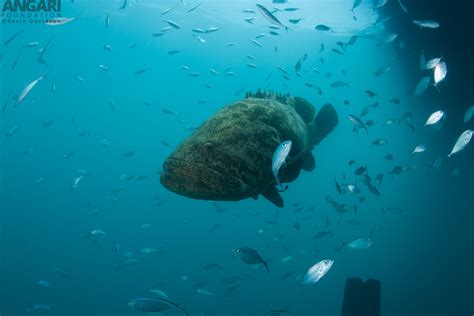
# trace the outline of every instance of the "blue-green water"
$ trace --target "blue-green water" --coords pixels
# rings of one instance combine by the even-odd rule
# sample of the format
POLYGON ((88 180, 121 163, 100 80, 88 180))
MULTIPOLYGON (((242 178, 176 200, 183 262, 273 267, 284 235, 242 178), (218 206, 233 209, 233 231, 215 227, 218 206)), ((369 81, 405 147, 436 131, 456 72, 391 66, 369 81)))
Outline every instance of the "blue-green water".
MULTIPOLYGON (((449 52, 445 56, 449 72, 439 91, 430 86, 424 97, 413 98, 415 84, 424 76, 432 76, 432 71, 419 71, 418 63, 421 49, 400 35, 389 45, 378 45, 395 29, 373 24, 381 12, 371 10, 372 4, 364 1, 352 18, 352 1, 291 2, 278 8, 297 7, 302 10, 274 13, 290 30, 259 38, 260 47, 251 41, 260 33, 268 34, 270 24, 257 10, 254 1, 204 1, 194 12, 187 11, 199 2, 182 4, 179 0, 153 1, 131 1, 121 10, 122 1, 63 1, 62 17, 77 17, 72 22, 55 26, 25 23, 0 25, 3 43, 21 29, 21 35, 2 47, 1 104, 8 103, 1 120, 0 315, 26 315, 28 309, 40 304, 50 306, 49 315, 136 315, 127 303, 135 297, 154 297, 150 290, 161 290, 193 315, 263 315, 271 310, 286 309, 297 315, 339 315, 346 277, 376 278, 382 282, 382 315, 467 315, 473 312, 473 251, 472 144, 447 161, 447 156, 461 132, 473 128, 474 120, 464 125, 463 115, 471 103, 454 104, 453 78, 450 74, 449 52), (339 125, 313 152, 316 158, 316 171, 302 173, 283 195, 285 207, 280 210, 264 199, 229 202, 213 202, 188 199, 167 191, 158 182, 162 164, 173 149, 212 114, 260 87, 307 98, 318 109, 326 103, 334 104, 339 116, 339 125), (301 287, 301 277, 316 261, 334 259, 334 266, 317 284, 301 287), (270 274, 261 266, 247 265, 234 256, 233 250, 245 246, 256 249, 269 264, 270 274), (367 166, 369 175, 384 174, 379 196, 370 193, 353 171, 360 166, 367 166), (363 118, 376 124, 355 134, 348 114, 359 115, 364 107, 377 101, 380 105, 363 118), (374 243, 369 249, 335 251, 341 243, 372 234, 374 243), (436 110, 446 111, 446 123, 439 130, 422 126, 430 114, 436 110), (356 184, 363 192, 338 194, 333 181, 356 184), (326 200, 327 195, 352 209, 342 217, 326 200), (29 82, 48 72, 19 104, 15 101, 29 82), (45 65, 37 62, 38 51, 52 38, 51 46, 44 52, 45 65), (414 131, 398 120, 409 111, 414 131), (221 28, 210 34, 194 33, 192 28, 221 28), (306 54, 300 77, 295 74, 294 65, 306 54), (352 35, 360 36, 355 45, 340 47, 337 42, 347 43, 352 35), (314 30, 317 23, 333 27, 334 33, 314 30), (440 167, 427 172, 438 155, 444 159, 440 167), (163 19, 175 21, 181 29, 161 30, 169 25, 163 19), (410 154, 418 144, 426 144, 426 153, 410 154), (382 67, 391 67, 387 73, 377 78, 373 72, 382 67), (401 175, 388 175, 395 166, 405 167, 401 175), (370 145, 378 137, 389 141, 385 146, 370 145), (339 80, 350 86, 333 89, 330 84, 339 80), (92 236, 91 230, 103 230, 108 236, 92 236), (315 233, 330 230, 329 236, 317 239, 315 233), (208 264, 219 264, 217 271, 202 269, 208 264), (46 289, 37 285, 41 279, 51 283, 46 289), (303 17, 301 22, 293 25, 287 20, 303 17), (377 96, 370 99, 364 91, 375 91, 377 96), (278 67, 288 70, 288 81, 278 67), (396 158, 392 162, 384 158, 388 153, 396 158), (23 47, 30 42, 39 42, 35 47, 23 47), (244 13, 243 9, 253 9, 257 13, 244 13), (400 105, 389 101, 398 97, 400 105), (391 118, 395 124, 383 123, 391 118)), ((428 60, 450 48, 432 46, 425 51, 428 60)), ((415 38, 436 30, 415 30, 411 34, 415 38)), ((163 315, 179 315, 179 310, 168 310, 163 315)))

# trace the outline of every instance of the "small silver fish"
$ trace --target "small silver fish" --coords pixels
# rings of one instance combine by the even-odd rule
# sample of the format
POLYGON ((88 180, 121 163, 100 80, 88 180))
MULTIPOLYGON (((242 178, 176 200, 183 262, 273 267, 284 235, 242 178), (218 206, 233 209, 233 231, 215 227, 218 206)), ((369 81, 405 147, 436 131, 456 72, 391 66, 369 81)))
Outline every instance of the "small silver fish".
POLYGON ((301 10, 302 9, 298 8, 291 7, 289 8, 285 8, 284 11, 289 12, 293 12, 301 10))
POLYGON ((349 248, 357 250, 370 248, 373 244, 373 240, 370 238, 358 238, 346 243, 342 243, 342 245, 336 250, 340 250, 339 251, 346 247, 349 248))
POLYGON ((174 22, 170 20, 162 20, 162 22, 164 22, 168 24, 172 27, 176 29, 180 29, 180 26, 174 22))
POLYGON ((43 74, 37 79, 28 84, 20 94, 20 95, 17 100, 16 105, 17 105, 22 102, 25 98, 38 83, 39 81, 43 80, 46 74, 47 73, 43 74))
POLYGON ((398 0, 398 2, 402 10, 407 14, 408 14, 408 10, 405 5, 400 1, 402 0, 398 0))
POLYGON ((433 113, 432 113, 427 120, 425 124, 425 126, 431 125, 435 125, 436 124, 442 120, 444 116, 444 112, 442 111, 437 111, 433 113))
POLYGON ((43 57, 45 53, 48 49, 54 39, 54 37, 53 35, 47 43, 46 46, 42 48, 38 51, 38 55, 37 62, 41 64, 46 64, 46 62, 43 57))
POLYGON ((168 13, 174 9, 171 7, 167 9, 166 9, 159 14, 162 15, 166 15, 164 14, 168 13))
POLYGON ((398 34, 391 33, 387 35, 382 39, 382 41, 378 43, 379 47, 381 45, 388 45, 393 42, 398 36, 398 34))
POLYGON ((121 7, 119 7, 119 10, 125 10, 123 9, 127 8, 128 4, 128 0, 124 0, 124 1, 121 7))
POLYGON ((245 18, 244 21, 248 23, 253 24, 254 17, 249 17, 251 18, 245 18))
POLYGON ((24 47, 31 48, 35 47, 40 44, 38 43, 40 42, 30 42, 26 44, 25 43, 24 47))
POLYGON ((372 145, 380 146, 385 145, 389 142, 388 141, 384 139, 380 139, 382 138, 378 139, 377 139, 372 142, 372 145))
POLYGON ((414 96, 419 97, 420 97, 425 93, 429 86, 431 79, 430 77, 426 76, 420 80, 415 89, 414 96))
POLYGON ((49 283, 49 282, 45 280, 41 280, 39 281, 38 282, 38 286, 42 288, 48 288, 50 284, 49 283))
POLYGON ((425 151, 426 151, 426 146, 423 144, 419 144, 421 145, 417 145, 412 152, 412 155, 416 153, 421 153, 425 151))
POLYGON ((439 27, 440 25, 438 22, 430 20, 413 20, 412 22, 416 25, 422 28, 426 28, 435 29, 439 27))
POLYGON ((466 112, 464 116, 464 123, 466 123, 470 121, 474 116, 474 105, 472 106, 470 106, 466 112))
POLYGON ((420 70, 425 70, 426 68, 426 60, 423 50, 420 55, 420 61, 419 66, 420 64, 420 70))
POLYGON ((330 31, 334 32, 331 27, 321 24, 317 25, 315 27, 316 30, 321 31, 330 31))
POLYGON ((191 12, 196 10, 202 3, 199 3, 189 9, 188 12, 191 12))
POLYGON ((2 110, 2 115, 4 115, 6 111, 8 104, 10 101, 13 90, 10 90, 10 91, 6 99, 5 100, 2 110))
POLYGON ((215 293, 208 289, 204 287, 201 287, 196 290, 197 293, 205 296, 214 296, 215 294, 215 293))
MULTIPOLYGON (((79 176, 74 179, 72 184, 71 187, 72 190, 76 189, 81 181, 84 177, 85 176, 79 176)), ((91 233, 92 235, 96 235, 92 232, 91 233)))
POLYGON ((221 29, 216 27, 211 27, 205 30, 206 35, 207 34, 215 32, 221 29))
POLYGON ((465 149, 466 146, 468 145, 472 138, 474 133, 474 131, 470 130, 466 130, 460 135, 455 144, 452 150, 448 156, 449 157, 453 156, 452 155, 457 153, 465 149))
POLYGON ((21 30, 19 31, 13 35, 4 42, 4 46, 8 45, 10 43, 17 37, 22 33, 25 31, 23 30, 21 30))
POLYGON ((111 73, 107 66, 100 64, 98 67, 103 71, 109 74, 111 74, 111 73))
POLYGON ((445 78, 447 74, 447 67, 445 62, 441 61, 436 66, 434 72, 434 82, 435 86, 440 82, 445 79, 445 78))
POLYGON ((282 24, 269 10, 262 5, 260 4, 256 4, 256 5, 258 9, 265 18, 273 24, 277 26, 285 28, 287 31, 289 28, 282 24))
POLYGON ((288 71, 282 67, 280 66, 276 67, 285 74, 289 75, 288 74, 288 71))
POLYGON ((388 0, 378 0, 377 4, 373 7, 374 11, 376 9, 378 9, 386 5, 387 1, 388 0))
POLYGON ((303 278, 303 285, 312 284, 318 282, 321 278, 327 274, 327 273, 331 268, 335 260, 331 260, 327 259, 319 262, 310 267, 306 273, 303 278))
POLYGON ((169 299, 167 294, 164 292, 160 290, 150 290, 150 293, 152 293, 166 299, 169 299))
POLYGON ((349 120, 358 128, 363 128, 367 133, 367 126, 363 123, 361 119, 356 116, 351 114, 350 116, 349 114, 349 120))
POLYGON ((341 81, 337 81, 332 83, 331 84, 330 86, 334 88, 348 87, 349 85, 350 84, 341 81))
POLYGON ((440 62, 442 58, 440 57, 436 58, 433 58, 426 62, 424 69, 432 69, 436 67, 440 62))
POLYGON ((280 182, 278 175, 280 169, 285 162, 291 150, 292 144, 293 143, 289 140, 283 142, 278 146, 273 155, 272 162, 272 172, 274 176, 278 186, 280 186, 283 190, 283 186, 280 182))
POLYGON ((293 24, 297 24, 304 19, 300 18, 297 18, 299 19, 289 19, 288 21, 293 24))
POLYGON ((256 40, 252 40, 252 44, 253 43, 259 47, 262 47, 260 42, 259 42, 256 40))
POLYGON ((22 54, 19 54, 19 55, 16 59, 12 65, 11 69, 12 71, 16 68, 16 64, 17 65, 19 61, 22 56, 22 54))
POLYGON ((105 237, 109 235, 105 232, 101 230, 97 229, 90 231, 90 233, 91 235, 97 237, 101 236, 105 237))
POLYGON ((51 309, 49 306, 43 305, 37 305, 30 309, 26 310, 30 313, 35 314, 44 314, 48 313, 51 309))

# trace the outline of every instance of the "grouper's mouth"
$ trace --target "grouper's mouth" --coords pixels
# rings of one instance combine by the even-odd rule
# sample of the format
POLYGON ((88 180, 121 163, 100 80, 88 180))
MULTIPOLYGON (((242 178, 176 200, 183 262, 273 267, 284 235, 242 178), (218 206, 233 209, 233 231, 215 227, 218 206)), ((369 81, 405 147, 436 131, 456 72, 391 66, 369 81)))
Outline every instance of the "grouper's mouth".
POLYGON ((180 159, 172 158, 168 158, 163 165, 163 172, 160 177, 160 181, 163 186, 169 190, 180 195, 195 199, 210 200, 237 200, 235 186, 236 180, 231 177, 227 176, 204 163, 196 162, 188 162, 180 159))

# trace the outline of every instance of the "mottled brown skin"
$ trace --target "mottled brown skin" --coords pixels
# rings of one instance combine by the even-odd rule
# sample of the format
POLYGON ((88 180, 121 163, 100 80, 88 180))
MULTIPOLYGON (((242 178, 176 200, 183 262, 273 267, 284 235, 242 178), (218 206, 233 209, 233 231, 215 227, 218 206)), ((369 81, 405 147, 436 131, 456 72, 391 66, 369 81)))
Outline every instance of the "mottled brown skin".
MULTIPOLYGON (((182 143, 175 150, 165 162, 163 166, 164 171, 160 178, 160 182, 168 189, 178 194, 196 199, 235 201, 251 197, 255 198, 273 188, 276 183, 271 168, 272 157, 275 150, 282 141, 289 140, 293 142, 290 158, 311 145, 311 139, 307 125, 297 113, 292 106, 268 99, 247 98, 222 109, 210 118, 182 143)), ((301 169, 301 162, 297 161, 280 170, 280 179, 284 182, 290 182, 296 179, 301 169)))

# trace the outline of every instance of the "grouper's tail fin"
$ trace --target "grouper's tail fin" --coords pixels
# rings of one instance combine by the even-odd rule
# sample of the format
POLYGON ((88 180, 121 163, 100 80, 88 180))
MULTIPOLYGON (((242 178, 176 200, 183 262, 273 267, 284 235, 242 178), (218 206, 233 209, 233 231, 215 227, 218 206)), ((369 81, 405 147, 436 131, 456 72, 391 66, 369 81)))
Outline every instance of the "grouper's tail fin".
POLYGON ((330 104, 325 104, 318 113, 314 119, 310 126, 313 139, 313 145, 317 145, 337 126, 338 122, 338 116, 336 111, 334 107, 330 104))

